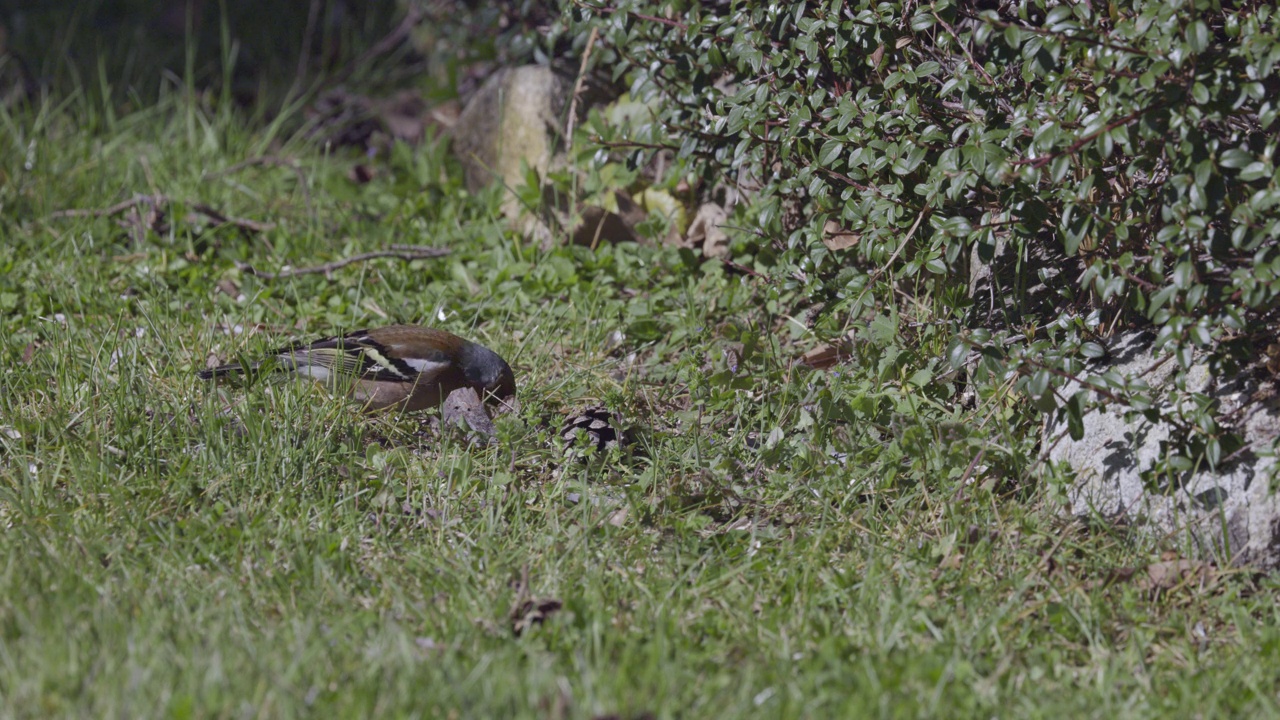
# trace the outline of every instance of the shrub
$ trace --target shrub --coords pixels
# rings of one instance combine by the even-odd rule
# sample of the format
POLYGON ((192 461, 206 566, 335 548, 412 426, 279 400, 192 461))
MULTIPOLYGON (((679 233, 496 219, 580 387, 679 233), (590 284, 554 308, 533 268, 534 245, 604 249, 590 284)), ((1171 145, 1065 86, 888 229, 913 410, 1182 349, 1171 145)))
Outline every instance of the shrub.
MULTIPOLYGON (((819 334, 867 324, 906 291, 931 304, 953 335, 950 359, 958 370, 980 351, 970 379, 985 393, 1010 380, 1042 411, 1068 413, 1074 434, 1088 405, 1084 392, 1070 399, 1060 392, 1067 379, 1086 376, 1088 360, 1103 356, 1115 328, 1149 327, 1184 371, 1203 353, 1219 376, 1242 365, 1276 337, 1277 295, 1280 291, 1280 190, 1276 166, 1280 49, 1275 8, 1265 2, 1157 1, 1099 4, 1051 2, 704 2, 622 0, 568 3, 565 14, 580 48, 591 27, 600 34, 593 59, 656 111, 605 141, 628 146, 635 164, 666 148, 714 183, 755 183, 759 192, 733 225, 752 223, 770 242, 739 232, 738 252, 752 253, 800 296, 823 303, 819 334), (967 291, 970 263, 1004 257, 992 279, 1005 303, 987 308, 967 291), (821 242, 830 222, 856 234, 855 248, 836 252, 821 242)), ((1142 379, 1098 373, 1085 382, 1134 412, 1159 413, 1142 379)), ((1212 418, 1210 402, 1197 403, 1207 411, 1172 422, 1196 435, 1197 454, 1216 465, 1231 438, 1212 418)))

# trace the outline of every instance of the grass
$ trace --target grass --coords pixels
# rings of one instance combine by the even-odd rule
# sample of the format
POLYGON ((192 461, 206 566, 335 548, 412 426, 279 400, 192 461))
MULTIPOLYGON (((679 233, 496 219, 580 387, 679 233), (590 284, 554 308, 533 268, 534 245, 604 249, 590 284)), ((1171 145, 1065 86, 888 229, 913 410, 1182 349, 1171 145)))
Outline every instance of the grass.
POLYGON ((4 116, 0 155, 0 715, 19 717, 666 717, 1277 716, 1277 583, 1238 572, 1161 591, 1111 578, 1183 550, 1178 539, 1144 540, 1060 519, 1060 480, 1034 466, 1035 434, 1012 397, 990 396, 965 409, 937 365, 948 340, 910 329, 896 308, 862 331, 854 358, 829 373, 792 365, 806 339, 785 289, 669 249, 642 246, 536 249, 505 228, 495 193, 467 194, 443 143, 392 151, 365 185, 347 178, 362 157, 313 145, 175 87, 150 106, 118 115, 82 93, 4 116), (212 355, 225 362, 297 338, 393 322, 428 322, 489 344, 517 368, 522 411, 498 420, 500 442, 488 445, 394 414, 371 418, 303 383, 209 387, 193 377, 212 355), (566 414, 602 402, 617 411, 637 439, 628 451, 567 463, 555 438, 566 414), (236 260, 267 270, 325 262, 395 242, 448 246, 453 254, 440 260, 378 260, 323 274, 266 282, 236 268, 236 260), (163 222, 120 228, 117 217, 56 217, 67 208, 105 208, 140 193, 171 197, 163 222), (265 233, 212 225, 194 204, 276 225, 265 233), (517 634, 512 610, 550 598, 563 606, 517 634), (297 164, 300 172, 264 165, 215 174, 265 154, 297 164))

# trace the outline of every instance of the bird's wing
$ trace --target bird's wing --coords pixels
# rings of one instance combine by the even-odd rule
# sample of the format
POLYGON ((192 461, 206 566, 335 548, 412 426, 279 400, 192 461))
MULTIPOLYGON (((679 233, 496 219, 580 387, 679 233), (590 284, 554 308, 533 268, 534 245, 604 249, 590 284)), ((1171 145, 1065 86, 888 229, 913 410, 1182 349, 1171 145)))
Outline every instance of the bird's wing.
POLYGON ((345 335, 285 348, 277 352, 277 357, 300 374, 307 375, 319 380, 326 380, 336 377, 346 377, 360 380, 414 383, 430 379, 422 377, 423 373, 392 353, 382 344, 372 339, 366 331, 356 331, 345 335))

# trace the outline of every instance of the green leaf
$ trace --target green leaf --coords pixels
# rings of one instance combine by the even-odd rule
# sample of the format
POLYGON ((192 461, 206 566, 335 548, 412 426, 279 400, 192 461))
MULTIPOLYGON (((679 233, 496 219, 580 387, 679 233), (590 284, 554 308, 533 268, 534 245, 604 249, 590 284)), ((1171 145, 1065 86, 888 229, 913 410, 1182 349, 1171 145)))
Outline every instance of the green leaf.
POLYGON ((1256 161, 1249 164, 1242 169, 1238 176, 1240 180, 1247 182, 1270 176, 1268 164, 1262 161, 1256 161))
POLYGON ((1206 443, 1205 450, 1205 457, 1212 469, 1216 469, 1222 461, 1222 443, 1216 438, 1212 438, 1206 443))
POLYGON ((918 370, 909 377, 907 381, 910 385, 917 387, 924 387, 931 383, 933 378, 933 374, 928 368, 918 370))
POLYGON ((1185 290, 1190 286, 1192 278, 1194 274, 1194 265, 1189 261, 1182 261, 1175 267, 1172 278, 1175 287, 1181 290, 1185 290))
POLYGON ((1077 441, 1081 440, 1084 435, 1084 427, 1083 423, 1084 407, 1087 397, 1087 393, 1082 391, 1075 394, 1068 400, 1065 406, 1066 417, 1070 436, 1077 441))
POLYGON ((1203 52, 1208 46, 1210 38, 1210 33, 1207 25, 1202 20, 1197 20, 1190 25, 1187 30, 1187 40, 1188 44, 1193 51, 1197 53, 1203 52))
POLYGON ((1219 162, 1219 166, 1227 168, 1243 168, 1254 162, 1254 158, 1252 154, 1242 149, 1236 148, 1229 148, 1220 155, 1219 162))
POLYGON ((913 16, 911 23, 912 30, 916 32, 922 32, 932 27, 935 23, 935 19, 932 12, 920 12, 913 16))
POLYGON ((843 149, 843 145, 840 141, 832 139, 825 142, 819 154, 818 161, 819 165, 825 167, 830 167, 841 154, 843 149))
POLYGON ((1048 388, 1051 377, 1047 370, 1042 369, 1035 372, 1029 379, 1027 385, 1027 391, 1032 395, 1038 397, 1044 395, 1048 388))

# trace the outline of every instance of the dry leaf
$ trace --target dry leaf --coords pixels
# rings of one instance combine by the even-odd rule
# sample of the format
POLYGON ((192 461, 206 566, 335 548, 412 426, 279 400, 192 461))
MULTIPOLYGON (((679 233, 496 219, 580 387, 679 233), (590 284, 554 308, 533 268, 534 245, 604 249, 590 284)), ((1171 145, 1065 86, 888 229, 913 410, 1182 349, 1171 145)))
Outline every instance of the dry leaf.
POLYGON ((384 129, 393 138, 415 145, 422 140, 428 110, 424 100, 416 90, 404 90, 386 99, 373 101, 374 111, 381 121, 384 129))
POLYGON ((1280 343, 1272 343, 1265 349, 1266 361, 1266 368, 1274 375, 1280 375, 1280 343))
POLYGON ((857 245, 860 239, 859 235, 841 226, 834 221, 829 220, 825 225, 822 241, 827 248, 833 251, 840 251, 857 245))
POLYGON ((729 238, 722 228, 728 218, 728 212, 719 205, 712 203, 704 203, 698 210, 689 228, 686 238, 687 246, 700 249, 705 257, 726 257, 729 253, 729 238))
POLYGON ((869 59, 872 68, 878 68, 883 57, 885 49, 883 43, 874 50, 869 59))
POLYGON ((444 403, 441 411, 442 421, 446 424, 452 424, 465 429, 469 428, 474 431, 490 437, 496 435, 496 430, 485 408, 484 404, 476 390, 468 387, 456 390, 449 394, 444 403))
POLYGON ((608 522, 615 527, 621 527, 625 524, 629 514, 628 507, 621 507, 610 514, 608 518, 608 522))
POLYGON ((1138 583, 1148 590, 1168 590, 1182 585, 1195 586, 1205 586, 1213 580, 1215 568, 1212 564, 1196 560, 1180 559, 1178 560, 1166 560, 1149 565, 1146 570, 1146 577, 1138 583))
POLYGON ((217 290, 226 295, 234 299, 240 295, 240 289, 235 282, 227 278, 222 278, 216 285, 217 290))
POLYGON ((816 369, 827 369, 852 356, 848 347, 844 345, 838 346, 823 344, 801 355, 800 363, 816 369))
POLYGON ((654 188, 648 188, 635 195, 632 200, 648 213, 656 213, 667 219, 669 224, 671 237, 677 240, 687 227, 687 216, 685 208, 676 198, 666 191, 654 188))
POLYGON ((1110 570, 1100 584, 1104 587, 1124 582, 1132 582, 1139 588, 1148 592, 1162 592, 1182 586, 1205 586, 1212 582, 1216 574, 1216 567, 1211 563, 1186 559, 1165 559, 1149 565, 1145 568, 1123 567, 1110 570))

